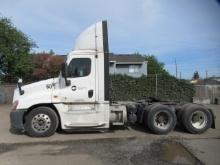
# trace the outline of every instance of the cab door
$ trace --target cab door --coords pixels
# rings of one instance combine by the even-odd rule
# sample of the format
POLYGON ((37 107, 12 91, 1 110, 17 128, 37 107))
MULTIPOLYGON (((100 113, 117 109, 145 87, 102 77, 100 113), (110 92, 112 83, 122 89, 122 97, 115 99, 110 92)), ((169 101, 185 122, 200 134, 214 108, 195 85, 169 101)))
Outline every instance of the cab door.
POLYGON ((104 113, 97 108, 95 92, 95 80, 96 82, 95 71, 96 66, 95 59, 95 55, 82 55, 80 56, 74 55, 74 58, 70 59, 67 63, 68 67, 68 74, 67 79, 71 81, 71 85, 63 88, 60 92, 61 97, 66 108, 67 105, 67 110, 63 114, 65 117, 65 127, 88 127, 92 126, 97 127, 103 124, 99 122, 104 120, 104 113))
POLYGON ((70 86, 68 86, 62 91, 62 95, 64 100, 64 102, 73 104, 80 103, 94 103, 95 101, 95 59, 93 55, 83 55, 83 58, 82 56, 78 57, 77 56, 66 62, 68 66, 67 71, 67 79, 71 82, 70 86))

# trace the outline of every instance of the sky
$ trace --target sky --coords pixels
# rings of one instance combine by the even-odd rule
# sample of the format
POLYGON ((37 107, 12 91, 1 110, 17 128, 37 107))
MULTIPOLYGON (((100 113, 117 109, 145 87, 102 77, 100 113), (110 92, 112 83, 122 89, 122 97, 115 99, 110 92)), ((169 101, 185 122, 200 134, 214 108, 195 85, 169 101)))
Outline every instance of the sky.
POLYGON ((39 52, 52 50, 57 54, 66 54, 73 49, 75 40, 80 33, 91 24, 101 20, 107 20, 109 32, 109 44, 110 52, 123 54, 138 52, 142 54, 154 54, 159 60, 165 64, 165 68, 170 74, 175 75, 175 58, 177 63, 178 73, 183 78, 191 78, 194 72, 198 71, 201 77, 205 77, 207 72, 208 76, 220 76, 220 0, 0 0, 0 15, 10 18, 15 26, 29 36, 39 46, 33 50, 39 52))

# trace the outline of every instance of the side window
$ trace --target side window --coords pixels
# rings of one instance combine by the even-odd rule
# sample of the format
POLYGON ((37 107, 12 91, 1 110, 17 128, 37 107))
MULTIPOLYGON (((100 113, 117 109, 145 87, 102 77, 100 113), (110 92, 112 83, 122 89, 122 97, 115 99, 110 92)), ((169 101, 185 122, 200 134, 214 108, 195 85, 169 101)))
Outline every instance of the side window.
POLYGON ((69 63, 68 68, 68 77, 76 78, 77 77, 84 77, 89 75, 91 71, 91 59, 87 58, 74 58, 76 59, 71 59, 73 60, 69 63))

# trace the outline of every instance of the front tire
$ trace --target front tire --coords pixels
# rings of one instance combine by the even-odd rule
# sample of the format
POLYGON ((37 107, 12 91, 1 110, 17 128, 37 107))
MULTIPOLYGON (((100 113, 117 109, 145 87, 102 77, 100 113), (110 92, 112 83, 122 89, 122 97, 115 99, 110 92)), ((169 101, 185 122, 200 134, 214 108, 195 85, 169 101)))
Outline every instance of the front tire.
POLYGON ((29 112, 25 118, 25 120, 24 127, 27 134, 32 137, 48 137, 54 134, 58 127, 58 123, 59 123, 58 117, 54 110, 48 107, 37 107, 29 112))

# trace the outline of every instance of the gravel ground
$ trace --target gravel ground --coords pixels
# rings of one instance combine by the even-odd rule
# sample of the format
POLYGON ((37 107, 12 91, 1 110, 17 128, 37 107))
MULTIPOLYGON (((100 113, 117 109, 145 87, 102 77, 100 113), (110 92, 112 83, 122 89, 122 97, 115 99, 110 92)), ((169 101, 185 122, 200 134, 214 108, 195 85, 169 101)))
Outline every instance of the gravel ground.
POLYGON ((52 165, 61 164, 83 164, 88 165, 94 164, 117 165, 138 165, 149 164, 153 165, 168 164, 203 164, 199 159, 195 157, 192 153, 185 148, 184 142, 177 139, 162 139, 150 141, 145 138, 124 138, 122 139, 107 139, 85 140, 58 142, 45 143, 5 144, 0 144, 0 159, 5 165, 12 164, 22 165, 37 164, 54 164, 52 165))

